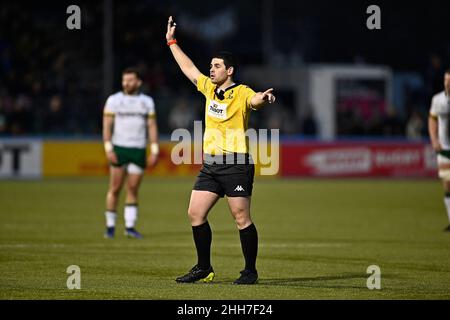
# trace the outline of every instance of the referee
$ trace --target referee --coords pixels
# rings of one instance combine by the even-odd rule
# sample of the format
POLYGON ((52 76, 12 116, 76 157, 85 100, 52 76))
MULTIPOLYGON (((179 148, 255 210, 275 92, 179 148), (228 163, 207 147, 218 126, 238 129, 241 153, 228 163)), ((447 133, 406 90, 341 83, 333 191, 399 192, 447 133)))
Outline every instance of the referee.
POLYGON ((258 278, 256 267, 256 261, 258 246, 258 237, 257 230, 251 219, 250 208, 252 189, 254 177, 254 165, 249 153, 248 140, 245 135, 251 110, 257 110, 267 102, 272 103, 276 100, 272 93, 273 89, 256 93, 247 86, 234 82, 233 77, 236 71, 236 63, 231 53, 223 52, 216 55, 211 60, 209 77, 202 74, 179 46, 175 38, 176 25, 169 16, 166 37, 167 43, 177 63, 184 74, 206 98, 205 113, 205 131, 203 143, 204 160, 191 194, 188 213, 192 228, 197 254, 198 262, 188 273, 175 280, 180 283, 190 283, 198 281, 209 282, 213 280, 215 275, 210 259, 210 250, 212 238, 211 228, 207 220, 208 213, 218 200, 226 195, 229 207, 239 231, 242 250, 245 260, 245 266, 239 278, 235 280, 233 284, 255 284, 258 278), (228 133, 233 131, 232 138, 228 133))

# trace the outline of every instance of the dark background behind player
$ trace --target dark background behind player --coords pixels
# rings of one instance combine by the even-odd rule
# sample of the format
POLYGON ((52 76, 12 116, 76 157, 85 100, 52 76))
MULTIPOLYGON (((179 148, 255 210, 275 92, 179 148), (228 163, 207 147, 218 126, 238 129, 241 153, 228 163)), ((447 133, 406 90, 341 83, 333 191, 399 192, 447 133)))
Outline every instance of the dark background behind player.
MULTIPOLYGON (((159 103, 159 119, 161 132, 168 134, 176 127, 189 126, 193 119, 202 119, 201 103, 189 87, 185 85, 166 51, 166 45, 161 33, 168 15, 173 15, 182 26, 178 38, 197 61, 207 61, 215 50, 232 47, 242 66, 271 66, 278 68, 302 67, 318 63, 364 65, 386 65, 392 69, 394 77, 394 96, 400 97, 388 113, 361 128, 356 121, 341 123, 338 132, 344 135, 407 136, 408 121, 419 124, 426 119, 431 95, 442 89, 441 76, 450 59, 450 41, 446 34, 449 4, 444 1, 411 2, 401 1, 380 2, 382 30, 368 30, 366 26, 368 1, 362 1, 242 1, 229 0, 226 7, 210 1, 175 1, 159 0, 135 1, 132 6, 124 1, 102 1, 54 2, 2 1, 0 8, 0 135, 11 136, 36 135, 92 136, 100 134, 102 104, 106 93, 120 88, 119 78, 121 70, 130 65, 136 65, 143 71, 144 91, 152 94, 159 103), (72 3, 81 7, 81 30, 69 31, 66 27, 66 9, 72 3)), ((282 134, 318 137, 317 120, 309 111, 298 115, 290 92, 280 92, 280 114, 296 113, 292 121, 278 121, 271 113, 261 113, 257 122, 263 128, 279 123, 282 134)), ((426 127, 418 128, 421 136, 426 136, 426 127)), ((208 65, 198 67, 206 73, 208 65)))

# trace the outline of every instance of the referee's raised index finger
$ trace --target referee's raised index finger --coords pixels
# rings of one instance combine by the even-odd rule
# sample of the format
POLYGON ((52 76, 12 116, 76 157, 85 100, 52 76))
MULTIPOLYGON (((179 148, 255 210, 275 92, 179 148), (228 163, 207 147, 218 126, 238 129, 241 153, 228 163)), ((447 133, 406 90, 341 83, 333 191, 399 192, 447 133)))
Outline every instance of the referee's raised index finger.
POLYGON ((267 90, 263 93, 266 94, 270 93, 275 89, 271 88, 267 90))

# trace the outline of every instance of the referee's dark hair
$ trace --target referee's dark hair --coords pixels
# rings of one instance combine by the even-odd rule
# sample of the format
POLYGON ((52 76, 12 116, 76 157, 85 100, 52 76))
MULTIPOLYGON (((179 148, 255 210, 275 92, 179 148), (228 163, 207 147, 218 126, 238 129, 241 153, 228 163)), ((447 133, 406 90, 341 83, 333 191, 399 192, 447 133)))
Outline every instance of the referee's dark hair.
POLYGON ((133 67, 128 67, 123 70, 122 75, 129 74, 135 74, 138 79, 141 80, 142 80, 140 72, 138 69, 139 68, 133 67))
POLYGON ((225 51, 219 51, 221 52, 217 52, 213 57, 214 58, 222 59, 227 70, 228 69, 232 66, 234 70, 233 74, 236 74, 237 68, 237 61, 235 57, 231 52, 225 51))
POLYGON ((446 69, 447 70, 443 73, 445 74, 449 74, 450 76, 450 68, 446 69))

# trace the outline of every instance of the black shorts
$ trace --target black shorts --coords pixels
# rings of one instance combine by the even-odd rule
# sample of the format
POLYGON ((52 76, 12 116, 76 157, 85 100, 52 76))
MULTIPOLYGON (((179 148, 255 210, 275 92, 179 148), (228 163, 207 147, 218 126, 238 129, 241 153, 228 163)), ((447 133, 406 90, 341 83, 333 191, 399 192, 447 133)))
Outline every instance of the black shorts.
POLYGON ((254 177, 254 164, 247 161, 244 163, 236 162, 238 163, 209 163, 205 161, 198 175, 194 185, 193 190, 208 191, 218 194, 222 198, 225 194, 229 197, 242 197, 251 196, 252 192, 254 177))

